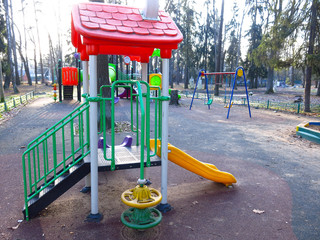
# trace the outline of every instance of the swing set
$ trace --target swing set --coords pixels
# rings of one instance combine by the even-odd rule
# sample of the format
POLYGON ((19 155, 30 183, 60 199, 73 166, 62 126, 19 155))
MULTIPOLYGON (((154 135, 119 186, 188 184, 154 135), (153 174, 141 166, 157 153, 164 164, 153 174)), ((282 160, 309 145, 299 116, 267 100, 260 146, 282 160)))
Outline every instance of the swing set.
POLYGON ((196 82, 196 83, 192 99, 189 110, 191 110, 197 87, 200 77, 205 78, 205 85, 207 97, 204 102, 205 105, 208 105, 208 109, 210 109, 210 105, 213 103, 213 98, 211 97, 210 92, 212 92, 213 82, 212 83, 213 78, 211 77, 210 77, 211 81, 211 90, 209 90, 208 81, 209 83, 208 76, 216 76, 215 77, 215 85, 221 85, 222 87, 223 81, 223 76, 226 75, 233 75, 236 73, 234 72, 219 72, 207 73, 206 70, 202 69, 199 72, 196 82), (221 77, 221 81, 217 81, 217 76, 220 75, 221 77))
MULTIPOLYGON (((208 109, 210 109, 210 106, 213 102, 213 97, 212 99, 210 93, 212 90, 212 88, 209 92, 208 81, 208 76, 210 76, 214 75, 215 77, 215 85, 221 85, 222 87, 223 81, 223 77, 226 76, 225 87, 225 95, 224 99, 226 104, 226 100, 227 80, 228 80, 227 75, 231 75, 230 80, 231 80, 233 75, 235 76, 234 77, 233 81, 230 81, 231 85, 232 85, 232 89, 230 94, 229 103, 223 107, 228 108, 227 120, 229 117, 231 107, 234 105, 234 102, 232 101, 234 92, 235 84, 237 77, 243 77, 244 79, 246 94, 247 104, 248 106, 249 116, 251 119, 251 113, 248 94, 247 88, 247 84, 245 74, 243 67, 238 67, 235 72, 214 72, 212 73, 208 72, 207 74, 206 70, 202 69, 200 70, 197 78, 195 87, 189 110, 191 110, 197 87, 200 77, 205 78, 205 83, 206 93, 207 97, 204 102, 205 105, 208 105, 208 109), (217 75, 221 76, 221 81, 217 81, 217 75)), ((211 89, 213 85, 212 80, 212 76, 211 78, 211 89)))

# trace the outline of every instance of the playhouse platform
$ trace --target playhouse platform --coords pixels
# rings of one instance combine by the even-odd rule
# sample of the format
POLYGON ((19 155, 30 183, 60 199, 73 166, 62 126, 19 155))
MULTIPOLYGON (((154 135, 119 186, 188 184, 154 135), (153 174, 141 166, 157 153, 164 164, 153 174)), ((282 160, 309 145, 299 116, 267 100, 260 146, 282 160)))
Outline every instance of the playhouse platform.
MULTIPOLYGON (((128 147, 116 146, 115 149, 115 161, 116 169, 114 170, 129 169, 136 168, 140 168, 140 147, 134 146, 128 147)), ((98 167, 99 171, 111 171, 111 161, 106 161, 104 158, 104 154, 103 149, 98 149, 98 167)), ((151 166, 159 166, 161 165, 161 161, 160 157, 156 156, 150 158, 150 162, 151 166)), ((111 149, 107 147, 107 157, 111 159, 111 149)), ((146 161, 147 157, 145 153, 145 167, 146 165, 146 161)), ((151 156, 154 153, 150 152, 151 156)))

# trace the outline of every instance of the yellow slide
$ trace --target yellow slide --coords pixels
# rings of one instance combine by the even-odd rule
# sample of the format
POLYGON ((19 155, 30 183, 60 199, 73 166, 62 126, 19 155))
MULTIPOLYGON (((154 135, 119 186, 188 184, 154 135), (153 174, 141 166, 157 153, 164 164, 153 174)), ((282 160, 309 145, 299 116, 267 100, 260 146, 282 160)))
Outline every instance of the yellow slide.
MULTIPOLYGON (((225 184, 227 187, 237 182, 234 176, 227 172, 220 171, 215 165, 201 162, 170 144, 168 144, 168 159, 174 163, 186 169, 207 179, 217 182, 225 184)), ((161 144, 158 139, 157 150, 157 155, 161 157, 161 144)), ((150 139, 150 148, 153 152, 155 149, 155 143, 154 139, 150 139)))

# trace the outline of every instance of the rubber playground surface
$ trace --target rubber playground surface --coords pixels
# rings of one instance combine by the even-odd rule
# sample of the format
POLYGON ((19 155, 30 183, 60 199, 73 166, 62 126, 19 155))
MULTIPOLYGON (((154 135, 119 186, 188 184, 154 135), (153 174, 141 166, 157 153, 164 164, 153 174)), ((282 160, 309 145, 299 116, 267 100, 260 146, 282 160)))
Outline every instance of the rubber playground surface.
MULTIPOLYGON (((32 140, 67 114, 79 104, 74 100, 55 104, 51 98, 40 98, 24 107, 14 116, 0 125, 0 178, 1 182, 0 209, 3 216, 0 221, 0 239, 269 239, 320 239, 320 145, 295 136, 295 127, 303 121, 319 121, 318 119, 291 114, 257 109, 251 109, 253 116, 250 120, 247 107, 233 106, 228 120, 226 119, 227 111, 221 104, 213 103, 210 110, 199 100, 195 100, 192 110, 188 110, 191 99, 182 99, 179 106, 169 106, 169 143, 202 162, 213 164, 221 170, 232 173, 238 181, 229 188, 201 177, 170 162, 168 171, 168 202, 174 209, 163 215, 162 222, 156 227, 141 232, 125 227, 120 220, 121 213, 128 207, 121 202, 120 197, 125 190, 135 187, 139 174, 139 169, 122 170, 111 172, 99 172, 99 210, 103 215, 103 220, 99 223, 83 222, 90 211, 90 194, 79 193, 85 183, 81 181, 41 212, 39 216, 29 221, 17 222, 23 219, 21 211, 23 207, 23 191, 21 157, 25 147, 32 140)), ((160 189, 160 167, 146 168, 146 177, 151 180, 153 188, 160 189)), ((116 104, 117 118, 124 122, 129 118, 128 101, 122 99, 116 104)), ((119 141, 123 140, 121 132, 119 141)))

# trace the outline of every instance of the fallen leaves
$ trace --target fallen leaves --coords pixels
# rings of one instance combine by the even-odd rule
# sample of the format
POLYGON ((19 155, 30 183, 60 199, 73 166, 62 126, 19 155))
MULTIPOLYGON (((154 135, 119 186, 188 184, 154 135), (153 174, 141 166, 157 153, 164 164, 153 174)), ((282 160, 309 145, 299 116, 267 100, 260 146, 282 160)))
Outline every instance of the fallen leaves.
POLYGON ((24 220, 18 220, 17 222, 19 223, 15 226, 11 227, 12 231, 13 230, 19 229, 18 228, 23 221, 24 220))
POLYGON ((264 210, 254 209, 253 208, 253 212, 256 214, 260 214, 258 215, 265 213, 265 211, 264 210))

